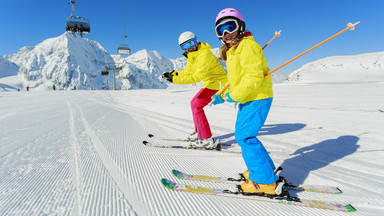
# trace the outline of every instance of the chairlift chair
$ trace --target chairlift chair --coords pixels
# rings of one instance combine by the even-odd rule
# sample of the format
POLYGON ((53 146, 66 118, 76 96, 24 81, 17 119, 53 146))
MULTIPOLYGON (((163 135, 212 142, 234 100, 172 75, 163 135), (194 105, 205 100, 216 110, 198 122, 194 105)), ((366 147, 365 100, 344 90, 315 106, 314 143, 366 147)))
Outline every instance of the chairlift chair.
POLYGON ((108 76, 109 75, 109 71, 107 70, 102 70, 101 73, 102 76, 108 76))
POLYGON ((122 54, 127 55, 131 53, 131 51, 130 47, 126 44, 120 44, 120 45, 117 49, 117 53, 120 54, 122 54))
POLYGON ((117 53, 120 54, 127 55, 131 53, 131 50, 127 42, 127 36, 124 36, 125 40, 125 43, 124 44, 120 44, 120 45, 117 49, 117 53))
POLYGON ((86 19, 82 17, 75 16, 71 16, 66 19, 66 31, 73 31, 76 24, 78 29, 77 31, 81 31, 83 33, 90 33, 90 24, 89 20, 86 19))

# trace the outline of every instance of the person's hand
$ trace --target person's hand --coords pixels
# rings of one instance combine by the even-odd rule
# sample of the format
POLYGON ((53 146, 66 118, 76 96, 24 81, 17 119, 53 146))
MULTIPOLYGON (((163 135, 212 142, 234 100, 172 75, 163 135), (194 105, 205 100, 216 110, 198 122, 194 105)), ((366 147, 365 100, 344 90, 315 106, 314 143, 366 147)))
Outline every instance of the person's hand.
POLYGON ((225 94, 226 98, 227 101, 231 103, 237 103, 237 101, 233 100, 231 97, 229 92, 225 94))
POLYGON ((212 96, 213 101, 212 102, 213 105, 215 105, 219 104, 224 103, 224 99, 223 99, 217 94, 216 94, 212 96))
POLYGON ((163 73, 162 78, 163 78, 169 81, 169 82, 173 82, 173 74, 172 74, 174 71, 175 70, 163 73))

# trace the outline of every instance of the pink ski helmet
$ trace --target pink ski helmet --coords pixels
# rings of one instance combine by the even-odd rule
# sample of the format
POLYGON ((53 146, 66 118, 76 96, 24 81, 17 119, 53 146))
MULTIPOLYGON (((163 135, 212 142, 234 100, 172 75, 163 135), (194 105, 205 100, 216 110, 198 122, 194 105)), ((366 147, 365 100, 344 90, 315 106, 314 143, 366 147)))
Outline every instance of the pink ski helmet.
POLYGON ((219 12, 216 18, 215 24, 219 23, 217 22, 223 19, 221 18, 231 17, 239 19, 240 21, 244 21, 243 17, 240 12, 233 8, 226 8, 219 12))
POLYGON ((233 8, 226 8, 219 12, 216 18, 215 23, 215 29, 219 23, 226 18, 233 18, 237 20, 240 28, 239 29, 239 33, 242 34, 245 32, 245 24, 244 19, 241 13, 237 10, 233 8))

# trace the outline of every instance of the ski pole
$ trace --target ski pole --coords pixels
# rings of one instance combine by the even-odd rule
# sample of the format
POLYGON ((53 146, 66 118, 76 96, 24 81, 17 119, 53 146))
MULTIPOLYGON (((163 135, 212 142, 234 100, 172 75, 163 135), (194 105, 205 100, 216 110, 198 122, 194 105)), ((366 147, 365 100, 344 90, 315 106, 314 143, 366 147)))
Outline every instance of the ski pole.
MULTIPOLYGON (((263 50, 277 37, 281 36, 281 31, 283 30, 278 31, 280 32, 275 32, 275 33, 274 37, 261 49, 263 50)), ((221 89, 218 93, 220 96, 229 86, 229 82, 225 87, 221 89)), ((207 105, 211 106, 213 101, 213 100, 207 105)))
POLYGON ((275 36, 261 49, 264 50, 275 38, 280 36, 281 35, 281 31, 283 30, 278 31, 280 32, 275 32, 275 36))
MULTIPOLYGON (((355 23, 354 24, 350 23, 347 24, 347 28, 346 28, 332 36, 321 42, 311 48, 307 50, 295 57, 278 67, 264 75, 264 77, 265 77, 271 74, 281 68, 293 61, 307 53, 321 45, 327 42, 332 39, 348 30, 354 30, 356 25, 360 23, 360 21, 359 21, 355 23)), ((229 83, 217 94, 221 95, 230 85, 229 83)), ((213 101, 213 100, 208 104, 211 105, 213 101)))
POLYGON ((346 28, 332 36, 321 42, 309 49, 298 55, 280 66, 269 72, 265 75, 263 76, 265 77, 271 74, 281 68, 293 61, 300 57, 316 48, 332 39, 348 30, 354 30, 356 25, 360 23, 360 21, 359 21, 355 23, 354 24, 350 23, 347 24, 347 28, 346 28))

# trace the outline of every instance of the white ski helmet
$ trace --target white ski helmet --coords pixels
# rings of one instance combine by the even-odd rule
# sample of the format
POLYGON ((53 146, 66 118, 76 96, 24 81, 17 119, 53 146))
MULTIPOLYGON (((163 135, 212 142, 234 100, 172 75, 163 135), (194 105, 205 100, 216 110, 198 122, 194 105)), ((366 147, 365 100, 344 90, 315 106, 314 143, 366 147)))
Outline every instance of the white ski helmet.
POLYGON ((180 35, 178 40, 179 44, 180 45, 189 40, 195 38, 196 40, 196 38, 195 34, 189 31, 185 31, 187 32, 184 32, 180 35))

